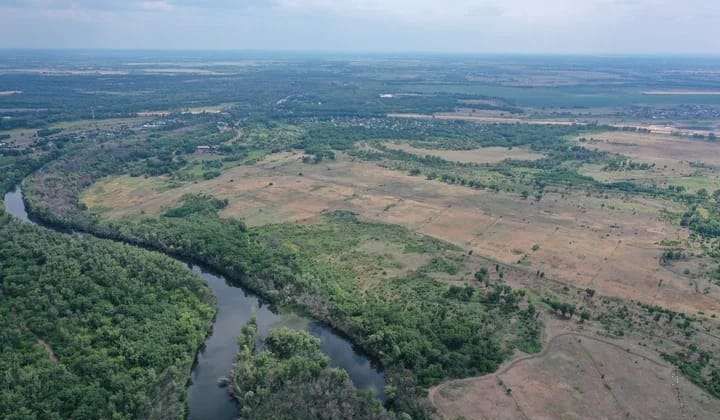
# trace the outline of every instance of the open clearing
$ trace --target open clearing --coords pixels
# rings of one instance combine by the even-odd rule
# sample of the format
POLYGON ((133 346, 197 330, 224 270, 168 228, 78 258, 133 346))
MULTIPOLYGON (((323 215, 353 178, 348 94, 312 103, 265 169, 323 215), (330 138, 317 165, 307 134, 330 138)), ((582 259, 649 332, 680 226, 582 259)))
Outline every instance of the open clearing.
POLYGON ((476 115, 472 113, 446 113, 428 114, 394 113, 388 115, 388 117, 397 118, 425 119, 440 120, 459 120, 486 123, 521 123, 541 125, 562 125, 564 126, 577 124, 573 121, 553 120, 528 119, 523 117, 501 116, 484 115, 480 114, 476 115))
POLYGON ((480 377, 449 381, 430 390, 430 398, 442 418, 450 419, 463 418, 468 420, 587 419, 648 419, 667 420, 690 419, 715 419, 720 411, 720 403, 680 375, 676 369, 659 360, 644 348, 625 341, 621 342, 610 341, 580 332, 564 331, 552 337, 539 354, 520 357, 506 364, 493 374, 480 377))
POLYGON ((139 117, 162 117, 167 116, 175 112, 194 115, 206 113, 211 114, 216 114, 224 112, 224 111, 236 104, 232 103, 222 103, 222 104, 185 108, 174 110, 150 111, 144 111, 135 113, 139 117))
POLYGON ((10 138, 2 141, 13 145, 17 147, 24 147, 28 145, 33 143, 36 139, 37 129, 32 129, 18 128, 20 129, 15 129, 3 131, 0 131, 0 134, 10 135, 10 138))
POLYGON ((695 281, 658 265, 658 258, 664 248, 659 243, 664 240, 686 240, 688 232, 663 220, 660 210, 681 211, 671 203, 641 198, 599 197, 576 194, 547 193, 541 202, 525 200, 516 195, 450 185, 382 168, 374 164, 355 161, 341 154, 336 161, 314 165, 302 163, 302 153, 275 153, 254 166, 240 166, 228 170, 216 179, 183 184, 174 188, 165 178, 141 178, 119 177, 102 180, 84 194, 83 201, 90 209, 101 213, 103 217, 116 218, 141 214, 158 214, 177 203, 185 193, 202 192, 229 199, 229 204, 220 216, 243 218, 250 226, 311 219, 324 212, 338 209, 351 210, 370 220, 399 224, 421 233, 445 240, 475 253, 509 264, 522 262, 519 266, 533 272, 539 270, 563 282, 596 289, 600 294, 656 304, 678 311, 720 313, 720 288, 704 280, 695 281))
POLYGON ((655 163, 658 167, 667 164, 672 164, 679 161, 692 162, 701 162, 707 165, 720 167, 720 143, 700 140, 691 140, 686 138, 668 135, 626 132, 608 132, 592 135, 592 139, 582 144, 587 148, 622 154, 641 161, 655 163))
POLYGON ((607 132, 597 135, 593 135, 591 139, 578 143, 588 148, 625 155, 637 162, 656 164, 653 168, 641 170, 630 170, 614 171, 604 170, 602 165, 584 165, 580 172, 602 182, 631 181, 645 185, 653 185, 665 188, 670 185, 681 186, 692 192, 704 189, 710 192, 720 188, 720 144, 712 142, 665 135, 642 133, 607 132))
MULTIPOLYGON (((599 118, 578 117, 556 118, 530 118, 513 114, 494 111, 466 111, 460 110, 455 112, 430 114, 404 113, 393 113, 386 116, 393 118, 427 119, 432 120, 446 120, 469 121, 479 123, 495 123, 514 124, 518 123, 536 125, 585 125, 597 123, 599 118)), ((653 134, 657 134, 670 136, 675 133, 685 136, 699 135, 708 136, 711 132, 710 130, 684 129, 671 125, 662 125, 640 122, 626 123, 611 118, 602 120, 602 123, 621 129, 646 130, 653 134)))
POLYGON ((665 188, 670 185, 681 186, 690 192, 696 192, 702 188, 711 192, 720 188, 720 174, 714 171, 695 167, 684 161, 669 162, 651 169, 641 170, 608 171, 603 169, 604 165, 587 164, 582 167, 579 172, 584 175, 589 176, 599 181, 604 182, 630 181, 642 185, 652 185, 665 188))
MULTIPOLYGON (((128 128, 136 126, 147 121, 147 118, 111 118, 107 119, 97 119, 77 120, 69 122, 61 122, 50 125, 50 128, 58 128, 63 130, 65 134, 90 130, 106 130, 128 128)), ((10 137, 7 142, 19 147, 24 147, 31 144, 38 139, 37 135, 38 129, 28 128, 20 128, 3 131, 0 130, 0 134, 8 134, 10 137)))
POLYGON ((428 155, 442 158, 446 160, 467 163, 485 164, 486 163, 497 163, 507 159, 520 160, 537 160, 543 158, 542 154, 536 153, 524 148, 489 147, 470 150, 446 150, 419 148, 414 147, 406 143, 397 144, 389 143, 385 145, 390 148, 403 151, 420 156, 426 156, 428 155))

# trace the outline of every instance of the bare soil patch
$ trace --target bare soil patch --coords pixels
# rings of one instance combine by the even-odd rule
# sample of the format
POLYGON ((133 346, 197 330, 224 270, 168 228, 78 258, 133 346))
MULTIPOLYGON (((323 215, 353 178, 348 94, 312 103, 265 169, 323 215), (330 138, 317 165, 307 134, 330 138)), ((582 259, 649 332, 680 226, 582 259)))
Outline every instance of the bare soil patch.
POLYGON ((675 368, 655 359, 653 355, 625 342, 617 342, 578 332, 564 332, 553 337, 543 351, 536 355, 521 357, 507 364, 494 374, 444 383, 430 391, 430 398, 442 418, 453 419, 461 417, 467 419, 617 419, 621 418, 670 420, 683 419, 714 419, 720 410, 720 403, 680 375, 675 368))

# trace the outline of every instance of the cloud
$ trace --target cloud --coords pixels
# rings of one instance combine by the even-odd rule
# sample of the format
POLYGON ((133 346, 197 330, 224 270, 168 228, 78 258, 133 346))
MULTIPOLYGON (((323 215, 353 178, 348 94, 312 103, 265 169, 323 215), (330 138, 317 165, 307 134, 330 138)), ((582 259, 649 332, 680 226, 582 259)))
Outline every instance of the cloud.
POLYGON ((367 50, 431 50, 474 52, 658 52, 662 51, 720 53, 716 40, 720 37, 720 1, 702 0, 569 0, 333 0, 0 0, 0 47, 34 45, 61 46, 184 48, 329 49, 367 50))
POLYGON ((182 8, 222 9, 229 10, 238 10, 254 8, 265 8, 273 6, 276 2, 275 0, 209 0, 205 1, 201 0, 0 0, 0 7, 35 10, 79 10, 77 9, 112 11, 145 10, 157 10, 164 11, 182 8))

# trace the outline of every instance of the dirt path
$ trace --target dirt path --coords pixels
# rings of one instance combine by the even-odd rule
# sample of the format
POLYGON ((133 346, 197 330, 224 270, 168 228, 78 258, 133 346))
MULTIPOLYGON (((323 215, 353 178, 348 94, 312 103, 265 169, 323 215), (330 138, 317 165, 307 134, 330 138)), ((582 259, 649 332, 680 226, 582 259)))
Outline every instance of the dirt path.
POLYGON ((38 338, 37 343, 41 345, 46 351, 51 362, 55 364, 59 363, 59 360, 57 356, 50 345, 42 339, 38 338))

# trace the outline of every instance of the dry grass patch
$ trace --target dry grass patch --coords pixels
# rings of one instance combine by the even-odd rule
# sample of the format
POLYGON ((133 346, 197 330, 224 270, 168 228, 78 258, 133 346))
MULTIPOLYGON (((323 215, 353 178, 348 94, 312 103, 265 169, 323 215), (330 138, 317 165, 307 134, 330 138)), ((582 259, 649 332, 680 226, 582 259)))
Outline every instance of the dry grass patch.
POLYGON ((712 166, 720 166, 720 143, 700 140, 696 140, 668 135, 628 132, 608 132, 591 136, 594 138, 582 144, 587 148, 621 154, 645 162, 655 163, 659 167, 676 164, 680 161, 689 162, 699 162, 712 166))
POLYGON ((97 182, 82 194, 80 200, 89 209, 96 213, 100 214, 104 217, 114 219, 133 214, 160 214, 164 209, 178 202, 181 197, 173 194, 161 194, 167 191, 171 183, 166 177, 132 177, 124 174, 123 176, 105 178, 97 182))
POLYGON ((670 185, 681 186, 690 192, 695 192, 701 189, 705 189, 711 192, 720 188, 720 173, 710 169, 696 167, 684 161, 672 161, 664 164, 660 167, 645 170, 611 171, 603 169, 605 165, 587 164, 580 168, 579 173, 593 178, 601 182, 608 182, 628 181, 643 185, 651 185, 665 188, 670 185))
POLYGON ((681 186, 692 192, 702 189, 713 191, 720 188, 720 144, 717 143, 659 134, 616 132, 595 135, 589 140, 579 143, 585 147, 627 156, 638 162, 656 164, 653 168, 645 170, 615 171, 604 170, 602 165, 584 165, 579 172, 602 182, 631 181, 640 184, 659 186, 664 188, 670 185, 681 186))
POLYGON ((397 118, 423 119, 442 120, 447 120, 470 121, 482 123, 503 123, 507 124, 516 123, 521 123, 539 125, 556 125, 567 126, 577 124, 573 121, 532 119, 523 117, 509 116, 496 113, 485 113, 479 112, 477 113, 471 112, 458 112, 430 114, 398 113, 388 114, 388 117, 397 118))
POLYGON ((274 155, 256 165, 234 167, 213 180, 185 184, 177 188, 163 190, 162 179, 134 180, 135 185, 127 185, 128 177, 103 181, 104 195, 98 193, 97 185, 84 195, 84 202, 91 208, 113 208, 105 215, 117 217, 142 213, 157 214, 178 201, 184 194, 201 192, 228 199, 229 203, 220 216, 242 218, 250 225, 304 221, 331 210, 350 210, 367 219, 401 225, 417 232, 447 241, 473 252, 507 264, 522 263, 521 267, 530 272, 543 271, 546 275, 577 286, 594 288, 601 294, 656 304, 678 311, 720 313, 720 288, 713 286, 705 293, 698 293, 689 280, 658 265, 663 240, 686 240, 688 232, 665 221, 661 214, 664 209, 680 213, 681 208, 664 201, 616 196, 606 198, 576 194, 547 193, 541 201, 524 200, 517 195, 455 186, 408 175, 342 156, 336 161, 314 165, 302 164, 300 153, 283 153, 274 155))
POLYGON ((497 163, 507 159, 520 160, 536 160, 541 159, 544 155, 533 152, 525 148, 516 147, 512 148, 498 147, 491 147, 469 150, 446 150, 417 148, 405 143, 397 144, 389 143, 385 145, 392 149, 399 150, 420 156, 424 156, 428 155, 442 158, 446 160, 467 163, 485 164, 490 163, 497 163))
POLYGON ((523 359, 507 365, 496 374, 452 382, 441 386, 432 399, 443 418, 490 419, 605 419, 633 418, 673 420, 685 418, 714 419, 720 410, 720 401, 713 398, 679 375, 674 368, 622 343, 617 343, 570 333, 554 338, 541 354, 523 359))

